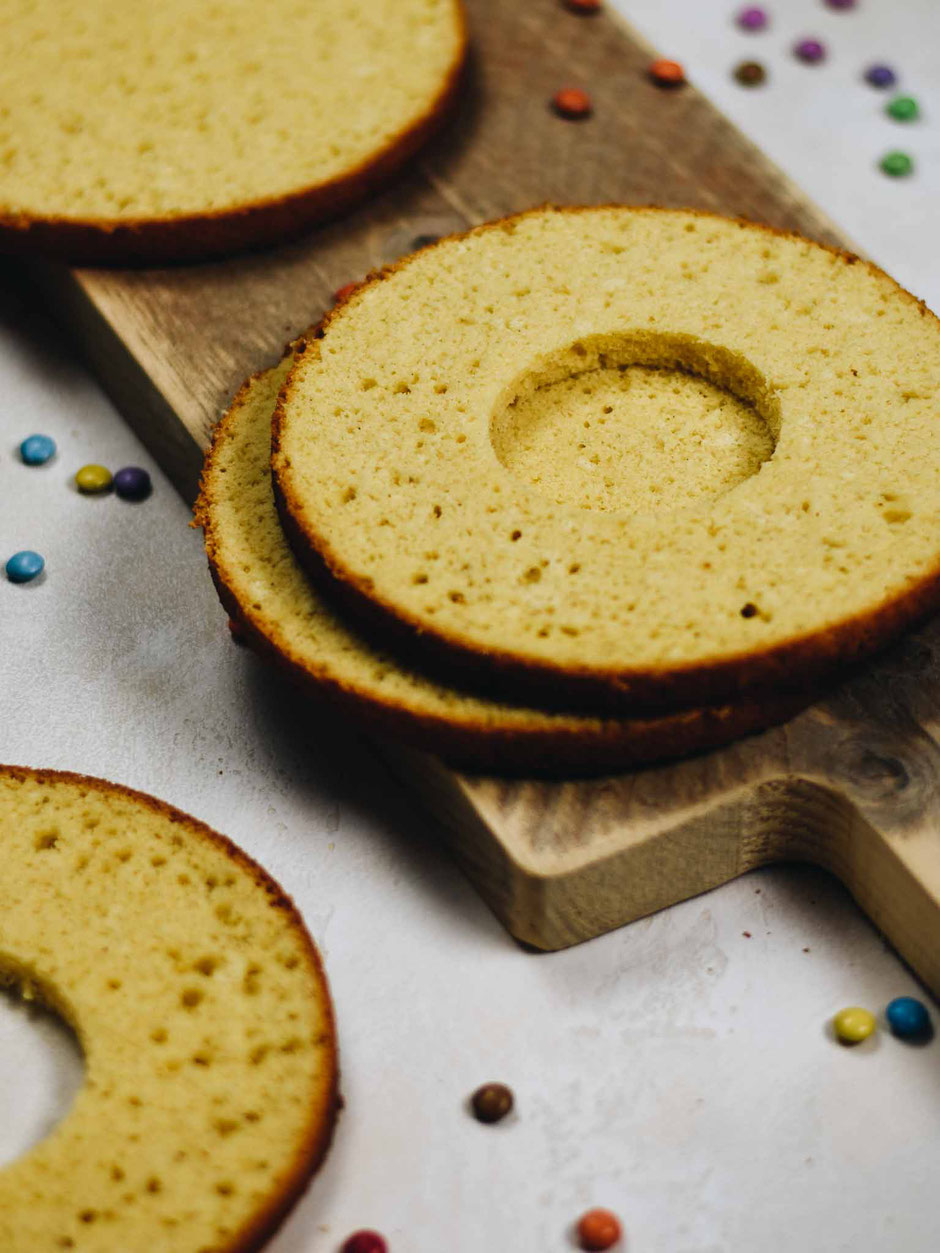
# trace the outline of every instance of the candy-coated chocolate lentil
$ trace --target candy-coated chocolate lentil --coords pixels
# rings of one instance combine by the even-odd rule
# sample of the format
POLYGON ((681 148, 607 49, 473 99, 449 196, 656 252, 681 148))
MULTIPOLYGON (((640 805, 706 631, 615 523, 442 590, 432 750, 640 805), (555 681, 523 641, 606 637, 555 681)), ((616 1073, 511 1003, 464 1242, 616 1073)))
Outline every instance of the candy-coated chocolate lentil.
POLYGON ((584 1250, 599 1251, 611 1249, 621 1238, 621 1225, 616 1216, 610 1211, 598 1208, 585 1213, 578 1222, 577 1233, 580 1247, 584 1250))
POLYGON ((353 1234, 345 1241, 341 1247, 340 1253, 388 1253, 388 1245, 384 1238, 375 1231, 367 1230, 362 1230, 353 1234))
POLYGON ((930 1035, 932 1028, 930 1017, 925 1005, 914 997, 902 996, 891 1001, 885 1011, 887 1021, 893 1034, 901 1039, 923 1039, 930 1035))
POLYGON ((346 300, 358 289, 361 284, 357 281, 353 281, 342 286, 333 293, 333 303, 338 304, 346 300))
POLYGON ((848 10, 856 7, 857 0, 825 0, 827 7, 837 10, 848 10))
POLYGON ((248 641, 243 627, 235 618, 229 618, 227 624, 233 642, 240 645, 246 645, 248 641))
POLYGON ((680 63, 664 58, 653 61, 648 69, 649 78, 658 86, 668 88, 682 86, 686 81, 684 69, 680 63))
POLYGON ((593 104, 589 95, 581 89, 569 87, 561 89, 552 97, 552 106, 558 115, 568 120, 582 120, 587 118, 593 113, 593 104))
POLYGON ((40 466, 45 464, 55 455, 56 449, 55 441, 51 437, 41 434, 34 434, 23 440, 19 446, 20 457, 24 464, 31 466, 40 466))
POLYGON ((826 59, 826 49, 823 43, 816 39, 809 38, 798 41, 793 48, 794 54, 798 59, 808 64, 817 64, 826 59))
POLYGON ((149 474, 144 468, 133 466, 127 466, 117 471, 114 476, 113 484, 116 494, 123 499, 136 502, 146 499, 152 493, 152 482, 149 474))
POLYGON ((746 86, 757 86, 763 84, 766 80, 767 74, 763 65, 755 61, 746 61, 738 64, 734 71, 734 77, 739 84, 746 86))
POLYGON ((833 1020, 833 1028, 838 1039, 844 1044, 856 1044, 868 1038, 875 1031, 877 1024, 874 1015, 864 1008, 856 1007, 849 1007, 838 1011, 833 1020))
POLYGON ((601 10, 603 4, 603 0, 564 0, 566 7, 571 11, 580 15, 589 15, 597 13, 601 10))
POLYGON ((913 159, 907 154, 899 151, 894 151, 885 155, 880 162, 880 167, 884 173, 892 177, 904 177, 910 175, 914 169, 913 159))
POLYGON ((768 15, 764 9, 756 6, 749 6, 742 9, 738 14, 736 20, 738 26, 745 31, 754 32, 765 29, 768 24, 768 15))
POLYGON ((15 583, 26 583, 31 581, 41 574, 45 566, 45 562, 42 556, 33 550, 23 550, 12 555, 6 563, 5 568, 6 575, 9 581, 15 583))
POLYGON ((110 471, 98 464, 90 463, 80 468, 75 475, 75 484, 79 491, 85 494, 95 494, 111 490, 113 480, 110 471))
POLYGON ((919 107, 916 100, 911 96, 895 96, 886 106, 886 112, 894 119, 900 121, 908 121, 915 120, 919 115, 919 107))
POLYGON ((878 88, 886 88, 893 87, 897 81, 897 76, 892 68, 884 64, 877 63, 868 67, 864 76, 867 82, 871 85, 878 88))
POLYGON ((500 1083, 488 1083, 480 1087, 472 1094, 471 1105, 474 1116, 479 1121, 490 1124, 500 1121, 510 1113, 514 1104, 514 1097, 511 1089, 500 1083))

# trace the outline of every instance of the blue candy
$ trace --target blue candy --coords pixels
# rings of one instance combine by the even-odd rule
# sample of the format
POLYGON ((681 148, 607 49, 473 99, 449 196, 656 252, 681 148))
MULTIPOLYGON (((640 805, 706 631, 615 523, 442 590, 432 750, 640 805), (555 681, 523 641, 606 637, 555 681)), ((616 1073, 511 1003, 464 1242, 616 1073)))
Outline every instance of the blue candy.
POLYGON ((39 554, 31 550, 24 550, 16 553, 7 560, 5 567, 6 575, 9 581, 15 583, 25 583, 31 581, 42 573, 45 565, 44 558, 39 554))
POLYGON ((872 86, 879 88, 893 87, 897 81, 897 75, 891 67, 884 64, 873 64, 865 71, 865 79, 872 86))
POLYGON ((931 1021, 925 1005, 917 999, 907 996, 902 996, 891 1001, 886 1010, 886 1017, 892 1033, 901 1038, 924 1038, 931 1032, 931 1021))
POLYGON ((128 466, 117 471, 114 476, 113 481, 114 490, 119 497, 129 501, 142 501, 150 495, 152 490, 152 483, 149 473, 140 467, 128 466))
POLYGON ((24 464, 31 466, 40 466, 49 461, 56 453, 56 443, 51 437, 40 434, 34 434, 23 440, 19 447, 20 456, 24 464))

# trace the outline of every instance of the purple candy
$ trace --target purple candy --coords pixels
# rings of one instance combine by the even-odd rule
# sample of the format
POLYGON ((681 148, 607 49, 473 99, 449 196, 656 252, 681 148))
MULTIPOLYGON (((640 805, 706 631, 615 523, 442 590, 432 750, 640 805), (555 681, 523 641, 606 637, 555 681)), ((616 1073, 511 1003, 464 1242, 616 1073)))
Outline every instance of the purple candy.
POLYGON ((117 495, 123 499, 131 501, 141 501, 147 498, 152 490, 152 484, 149 472, 139 467, 129 466, 121 469, 114 475, 113 486, 117 495))
POLYGON ((765 10, 759 7, 753 6, 742 9, 737 16, 737 23, 740 28, 747 31, 757 31, 762 30, 768 25, 768 16, 765 10))
POLYGON ((795 44, 793 50, 796 57, 806 63, 815 64, 824 60, 826 56, 826 50, 821 41, 814 39, 802 39, 795 44))
POLYGON ((828 7, 838 10, 846 10, 854 8, 856 5, 856 0, 824 0, 828 7))
POLYGON ((884 64, 872 64, 865 72, 865 79, 871 85, 878 88, 884 88, 893 87, 897 81, 897 75, 890 67, 884 64))

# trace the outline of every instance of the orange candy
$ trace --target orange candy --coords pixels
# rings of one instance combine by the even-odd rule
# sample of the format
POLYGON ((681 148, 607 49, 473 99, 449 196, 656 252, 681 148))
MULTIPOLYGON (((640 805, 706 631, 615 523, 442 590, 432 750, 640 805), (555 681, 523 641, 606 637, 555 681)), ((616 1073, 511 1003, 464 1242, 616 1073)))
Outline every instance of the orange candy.
POLYGON ((359 287, 360 283, 355 281, 346 284, 335 291, 333 295, 333 303, 338 304, 349 298, 359 287))
POLYGON ((578 88, 568 88, 560 89, 551 100, 555 110, 559 115, 569 120, 581 120, 590 116, 593 111, 593 105, 591 99, 586 92, 578 88))
POLYGON ((684 69, 680 63, 667 59, 659 59, 652 62, 648 70, 649 76, 657 86, 668 87, 680 86, 686 81, 684 69))
POLYGON ((580 1246, 583 1250, 598 1251, 611 1249, 621 1239, 621 1224, 613 1213, 604 1209, 595 1209, 585 1213, 578 1222, 577 1233, 580 1246))

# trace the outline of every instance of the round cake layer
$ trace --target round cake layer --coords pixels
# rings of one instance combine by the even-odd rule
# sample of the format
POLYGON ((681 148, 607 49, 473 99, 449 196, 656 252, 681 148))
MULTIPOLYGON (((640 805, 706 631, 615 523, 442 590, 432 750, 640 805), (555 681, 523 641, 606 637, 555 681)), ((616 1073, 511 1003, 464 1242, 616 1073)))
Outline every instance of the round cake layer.
POLYGON ((432 131, 454 96, 467 41, 460 0, 271 0, 262 8, 248 0, 193 5, 181 0, 154 6, 99 0, 93 5, 70 0, 8 0, 0 8, 8 53, 0 79, 0 244, 107 261, 188 258, 279 239, 349 204, 398 167, 432 131))
POLYGON ((592 709, 630 711, 733 699, 756 688, 808 681, 881 645, 940 600, 940 429, 934 412, 940 384, 940 325, 927 309, 873 266, 805 240, 746 223, 691 212, 610 207, 534 211, 443 241, 378 275, 338 309, 296 362, 278 410, 273 466, 286 529, 313 574, 329 574, 351 608, 417 644, 451 675, 488 676, 499 694, 527 693, 592 709))
POLYGON ((435 682, 354 631, 304 575, 283 534, 274 502, 269 466, 271 419, 278 391, 290 369, 290 357, 247 383, 216 430, 206 463, 196 517, 203 527, 210 566, 225 609, 239 621, 258 650, 282 664, 311 691, 333 701, 367 727, 448 757, 454 763, 478 769, 537 773, 600 772, 717 746, 790 717, 806 700, 790 695, 649 719, 598 719, 497 703, 435 682))
POLYGON ((0 889, 0 981, 51 1007, 73 1026, 85 1055, 86 1078, 67 1116, 36 1148, 0 1171, 0 1245, 6 1253, 159 1249, 163 1253, 247 1253, 262 1246, 298 1197, 327 1149, 338 1105, 336 1043, 329 993, 317 953, 296 909, 272 878, 227 839, 160 801, 109 783, 73 774, 0 766, 0 815, 5 866, 0 889))

